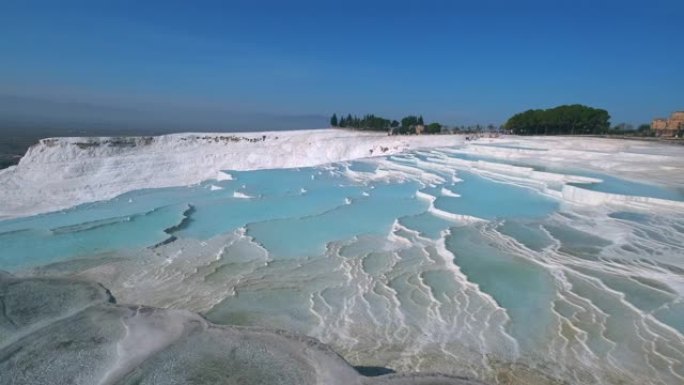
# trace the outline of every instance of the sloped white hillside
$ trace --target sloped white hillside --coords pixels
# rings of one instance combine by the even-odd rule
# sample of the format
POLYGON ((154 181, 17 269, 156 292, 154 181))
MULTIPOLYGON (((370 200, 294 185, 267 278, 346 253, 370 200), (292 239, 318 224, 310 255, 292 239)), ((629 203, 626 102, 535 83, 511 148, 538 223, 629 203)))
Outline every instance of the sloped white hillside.
POLYGON ((219 179, 228 177, 220 170, 249 170, 256 169, 302 167, 372 156, 392 154, 419 147, 450 146, 464 141, 462 136, 443 136, 401 137, 375 133, 330 129, 245 133, 190 133, 166 135, 154 137, 103 137, 91 138, 81 137, 44 139, 30 148, 17 166, 0 171, 0 217, 21 216, 62 209, 83 203, 111 198, 125 192, 137 189, 189 185, 210 179, 219 179))

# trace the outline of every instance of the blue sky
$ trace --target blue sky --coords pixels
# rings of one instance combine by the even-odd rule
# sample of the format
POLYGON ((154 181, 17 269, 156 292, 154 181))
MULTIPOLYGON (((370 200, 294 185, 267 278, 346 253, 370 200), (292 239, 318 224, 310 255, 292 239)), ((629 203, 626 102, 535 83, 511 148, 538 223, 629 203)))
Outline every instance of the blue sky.
POLYGON ((581 103, 609 110, 615 124, 623 121, 637 124, 684 107, 684 52, 682 48, 684 0, 618 1, 553 0, 543 1, 240 1, 25 1, 5 0, 0 3, 0 96, 47 99, 63 103, 87 103, 111 108, 124 116, 131 109, 152 109, 196 116, 197 111, 298 116, 327 116, 333 112, 374 113, 394 118, 414 112, 447 124, 502 123, 514 112, 569 103, 581 103))

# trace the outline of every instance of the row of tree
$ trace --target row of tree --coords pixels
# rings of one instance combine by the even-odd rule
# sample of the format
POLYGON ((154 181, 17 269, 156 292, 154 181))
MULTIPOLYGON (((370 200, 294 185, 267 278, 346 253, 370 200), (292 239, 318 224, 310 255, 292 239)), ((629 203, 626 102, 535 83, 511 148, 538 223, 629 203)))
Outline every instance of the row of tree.
POLYGON ((438 123, 431 123, 425 127, 422 115, 417 116, 413 115, 406 116, 399 121, 379 117, 372 114, 365 115, 360 118, 355 115, 349 115, 338 118, 337 114, 333 114, 330 120, 331 127, 349 128, 353 128, 361 130, 380 131, 385 131, 394 134, 415 134, 418 127, 422 127, 424 133, 440 133, 442 129, 442 125, 438 123))
POLYGON ((564 105, 549 109, 543 109, 529 110, 512 116, 505 124, 505 128, 514 134, 521 135, 565 135, 588 134, 604 134, 609 132, 610 128, 610 116, 606 110, 576 104, 574 105, 564 105))
POLYGON ((343 116, 338 119, 337 115, 333 114, 330 120, 331 127, 354 128, 363 130, 382 131, 388 131, 391 127, 395 127, 399 126, 399 122, 376 116, 372 114, 365 115, 360 118, 358 116, 349 114, 345 117, 343 116))
MULTIPOLYGON (((503 128, 512 134, 521 135, 585 135, 589 134, 598 135, 629 131, 624 127, 610 129, 610 116, 606 110, 586 106, 578 104, 564 105, 553 108, 528 110, 514 115, 506 123, 503 128)), ((422 116, 410 115, 403 118, 399 121, 388 119, 370 114, 360 117, 350 114, 339 117, 334 113, 330 119, 331 126, 336 127, 375 131, 383 131, 393 134, 439 133, 445 130, 450 131, 471 131, 472 127, 455 127, 450 130, 446 127, 438 123, 425 124, 422 116)), ((491 125, 488 128, 491 132, 497 129, 491 125)), ((485 128, 477 126, 476 132, 485 128)), ((643 131, 646 127, 640 127, 639 131, 643 131)))

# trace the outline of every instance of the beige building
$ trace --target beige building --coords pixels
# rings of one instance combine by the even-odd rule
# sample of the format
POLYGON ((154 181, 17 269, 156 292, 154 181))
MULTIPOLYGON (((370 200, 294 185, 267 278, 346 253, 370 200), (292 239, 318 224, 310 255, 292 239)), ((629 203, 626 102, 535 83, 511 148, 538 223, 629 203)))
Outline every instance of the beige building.
POLYGON ((655 131, 656 136, 665 137, 674 137, 678 135, 680 131, 684 130, 684 111, 678 111, 672 113, 669 119, 659 118, 653 119, 651 126, 651 130, 655 131))

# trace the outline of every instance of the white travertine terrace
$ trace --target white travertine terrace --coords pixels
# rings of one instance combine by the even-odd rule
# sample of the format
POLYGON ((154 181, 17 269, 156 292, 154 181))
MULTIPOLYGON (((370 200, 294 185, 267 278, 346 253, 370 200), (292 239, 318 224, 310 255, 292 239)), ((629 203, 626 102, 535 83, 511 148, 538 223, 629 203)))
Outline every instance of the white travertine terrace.
MULTIPOLYGON (((191 185, 207 180, 231 178, 221 170, 245 170, 304 167, 354 159, 397 154, 408 150, 465 145, 464 152, 509 161, 534 161, 561 167, 579 167, 612 173, 633 180, 684 186, 684 147, 645 142, 581 137, 507 137, 466 142, 463 135, 389 136, 385 134, 336 129, 312 130, 239 133, 187 133, 148 137, 80 137, 44 139, 29 149, 18 165, 0 171, 0 218, 23 216, 58 210, 89 202, 109 199, 126 192, 139 189, 191 185)), ((580 178, 479 161, 475 167, 482 171, 545 182, 583 182, 580 178)), ((576 203, 601 204, 610 201, 628 201, 636 203, 664 203, 652 198, 641 199, 589 191, 566 185, 558 197, 576 203)), ((459 163, 458 158, 449 161, 459 163)))

